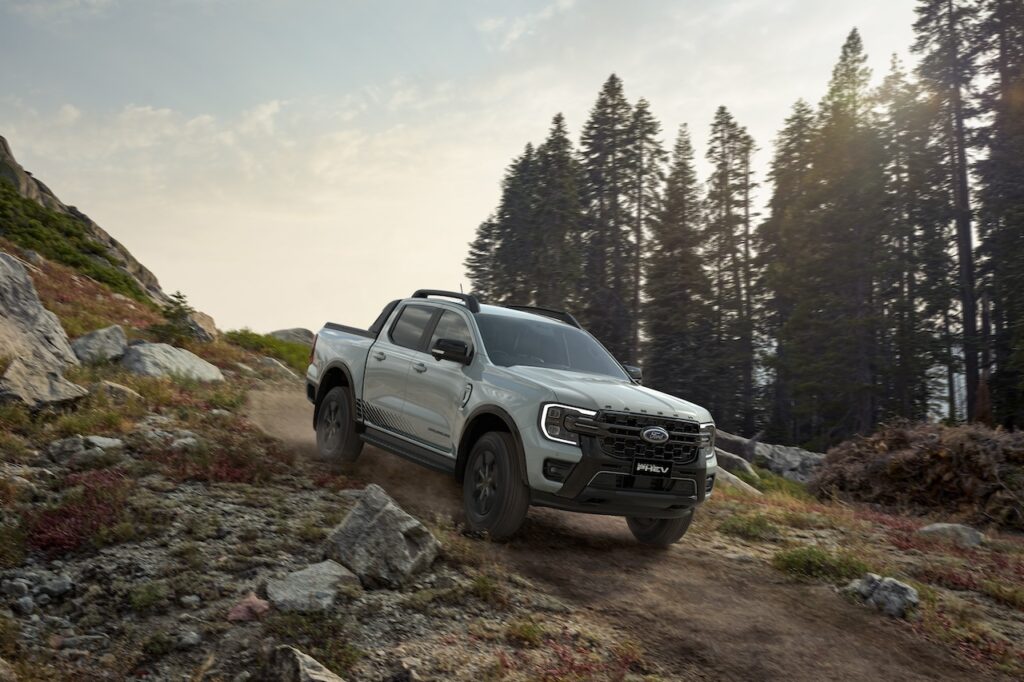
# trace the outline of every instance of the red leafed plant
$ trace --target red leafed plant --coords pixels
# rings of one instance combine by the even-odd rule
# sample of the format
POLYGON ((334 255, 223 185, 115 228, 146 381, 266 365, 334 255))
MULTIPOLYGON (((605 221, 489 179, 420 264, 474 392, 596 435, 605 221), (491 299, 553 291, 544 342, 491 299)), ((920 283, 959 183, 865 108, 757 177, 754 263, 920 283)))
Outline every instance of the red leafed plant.
POLYGON ((31 546, 50 555, 76 550, 91 541, 101 529, 111 527, 122 521, 132 484, 121 471, 105 469, 70 475, 66 480, 68 490, 60 504, 37 512, 28 518, 28 539, 31 546))

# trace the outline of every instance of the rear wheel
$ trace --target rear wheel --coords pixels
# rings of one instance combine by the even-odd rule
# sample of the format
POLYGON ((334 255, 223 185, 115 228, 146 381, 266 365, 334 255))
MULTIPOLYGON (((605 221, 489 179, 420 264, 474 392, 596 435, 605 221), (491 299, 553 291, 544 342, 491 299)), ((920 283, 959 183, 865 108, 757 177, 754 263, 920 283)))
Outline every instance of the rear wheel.
POLYGON ((658 547, 667 547, 681 539, 687 531, 693 517, 693 510, 691 509, 683 516, 678 518, 664 519, 641 517, 626 517, 627 525, 634 536, 640 543, 658 547))
POLYGON ((515 459, 516 449, 511 435, 503 432, 490 432, 481 437, 470 452, 463 481, 463 502, 469 528, 476 531, 486 531, 493 540, 502 541, 509 539, 519 530, 526 516, 529 506, 529 490, 521 475, 515 459))
POLYGON ((363 444, 358 435, 352 413, 349 393, 347 387, 335 387, 330 390, 322 400, 318 411, 316 432, 318 449, 321 455, 328 460, 340 462, 354 462, 360 455, 363 444))

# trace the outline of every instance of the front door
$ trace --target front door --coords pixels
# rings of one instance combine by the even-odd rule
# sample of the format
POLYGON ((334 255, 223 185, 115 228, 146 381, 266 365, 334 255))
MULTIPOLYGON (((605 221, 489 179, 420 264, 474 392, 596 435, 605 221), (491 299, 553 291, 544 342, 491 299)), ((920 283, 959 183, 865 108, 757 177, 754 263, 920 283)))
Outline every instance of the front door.
POLYGON ((412 362, 405 399, 405 413, 410 422, 416 438, 433 447, 455 456, 455 423, 469 384, 465 365, 448 360, 437 360, 429 352, 440 338, 464 341, 472 350, 474 342, 468 321, 462 313, 451 310, 444 310, 435 327, 428 343, 412 362))
POLYGON ((406 388, 414 359, 419 359, 420 350, 425 342, 424 336, 437 308, 433 306, 408 304, 399 311, 394 323, 382 331, 371 348, 366 361, 363 395, 364 420, 367 424, 390 432, 408 436, 414 436, 413 428, 404 414, 406 388))

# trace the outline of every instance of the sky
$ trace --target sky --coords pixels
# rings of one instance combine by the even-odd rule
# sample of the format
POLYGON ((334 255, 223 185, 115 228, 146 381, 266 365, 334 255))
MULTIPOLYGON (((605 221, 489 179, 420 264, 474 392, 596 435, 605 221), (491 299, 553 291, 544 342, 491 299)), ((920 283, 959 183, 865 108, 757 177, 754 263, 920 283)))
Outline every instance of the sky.
POLYGON ((854 26, 860 30, 877 80, 883 76, 894 53, 909 63, 913 0, 529 0, 524 2, 411 0, 0 0, 0 128, 21 164, 48 185, 63 201, 85 211, 157 275, 165 291, 183 291, 195 307, 213 316, 221 329, 319 328, 327 320, 366 327, 386 301, 426 288, 469 289, 462 263, 476 228, 496 207, 505 167, 527 142, 541 142, 555 113, 563 112, 575 140, 607 75, 618 73, 632 102, 644 96, 662 125, 666 149, 682 123, 688 123, 702 164, 712 114, 724 104, 757 140, 762 184, 774 137, 795 100, 819 101, 844 38, 854 26))

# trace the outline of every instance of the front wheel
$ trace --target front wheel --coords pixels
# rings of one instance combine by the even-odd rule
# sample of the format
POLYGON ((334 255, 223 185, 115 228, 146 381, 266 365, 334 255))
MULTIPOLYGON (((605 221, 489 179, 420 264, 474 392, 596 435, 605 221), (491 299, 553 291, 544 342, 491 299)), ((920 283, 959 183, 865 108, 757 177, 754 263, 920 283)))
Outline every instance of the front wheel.
POLYGON ((322 457, 334 462, 354 462, 360 455, 363 444, 357 432, 347 388, 339 386, 331 389, 324 397, 318 409, 316 433, 318 449, 322 457))
POLYGON ((626 517, 627 525, 637 541, 643 544, 665 548, 681 539, 687 531, 693 518, 693 512, 691 508, 684 516, 677 518, 664 519, 641 517, 626 517))
POLYGON ((520 529, 529 507, 529 490, 520 473, 516 460, 516 448, 511 435, 503 432, 490 432, 481 437, 474 445, 469 456, 463 482, 463 498, 468 527, 473 531, 486 531, 491 539, 501 542, 510 538, 520 529))

